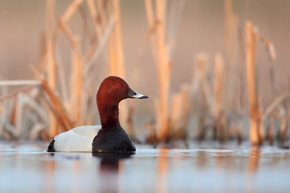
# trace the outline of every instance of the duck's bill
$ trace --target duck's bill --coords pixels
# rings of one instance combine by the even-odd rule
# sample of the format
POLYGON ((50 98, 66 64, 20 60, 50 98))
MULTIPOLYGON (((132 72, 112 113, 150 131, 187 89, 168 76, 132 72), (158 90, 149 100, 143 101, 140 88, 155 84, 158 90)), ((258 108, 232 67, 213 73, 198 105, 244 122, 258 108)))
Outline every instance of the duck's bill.
POLYGON ((147 99, 148 97, 148 96, 137 93, 134 95, 133 94, 131 98, 142 99, 147 99))
POLYGON ((147 99, 148 97, 148 96, 138 93, 129 88, 128 96, 129 98, 142 99, 147 99))

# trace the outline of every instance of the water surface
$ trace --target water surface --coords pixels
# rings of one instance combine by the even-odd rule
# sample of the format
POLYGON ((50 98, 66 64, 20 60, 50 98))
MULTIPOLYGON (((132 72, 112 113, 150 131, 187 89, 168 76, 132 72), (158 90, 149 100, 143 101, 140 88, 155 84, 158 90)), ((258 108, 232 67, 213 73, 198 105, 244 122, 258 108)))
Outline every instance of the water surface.
POLYGON ((238 192, 290 192, 290 154, 289 150, 282 150, 275 147, 252 148, 248 145, 238 146, 233 146, 230 148, 218 147, 214 148, 198 145, 191 145, 189 149, 175 149, 159 148, 155 149, 150 146, 137 146, 137 153, 132 155, 78 153, 49 153, 44 151, 48 143, 38 143, 24 142, 20 143, 10 142, 0 142, 0 192, 26 192, 30 193, 49 192, 142 192, 238 192))

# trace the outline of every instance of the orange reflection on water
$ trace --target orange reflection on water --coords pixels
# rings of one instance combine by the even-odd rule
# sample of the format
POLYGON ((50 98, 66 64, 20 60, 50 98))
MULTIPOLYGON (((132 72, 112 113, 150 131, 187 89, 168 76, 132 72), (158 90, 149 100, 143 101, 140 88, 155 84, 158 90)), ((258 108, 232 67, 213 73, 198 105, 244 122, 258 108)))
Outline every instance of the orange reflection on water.
POLYGON ((196 160, 196 164, 198 168, 205 168, 207 165, 207 159, 205 159, 206 157, 206 152, 202 151, 198 151, 197 153, 197 157, 200 159, 194 159, 196 160))
POLYGON ((253 193, 255 189, 254 184, 256 179, 254 174, 258 171, 259 162, 261 155, 260 157, 261 152, 261 148, 256 146, 252 146, 251 149, 249 156, 248 174, 248 177, 246 183, 246 192, 249 193, 253 193))
POLYGON ((54 183, 54 176, 55 166, 55 162, 54 160, 50 160, 46 162, 44 162, 45 164, 45 171, 47 172, 47 176, 46 191, 48 193, 53 193, 54 191, 53 185, 54 183))
POLYGON ((168 153, 168 149, 162 148, 159 153, 157 160, 158 164, 158 176, 157 187, 156 192, 159 193, 166 193, 167 191, 167 184, 166 184, 168 169, 168 156, 167 158, 168 153))
POLYGON ((253 146, 252 148, 251 146, 251 151, 249 157, 249 163, 248 170, 249 174, 253 174, 257 171, 259 164, 260 155, 261 151, 260 147, 257 147, 253 146))

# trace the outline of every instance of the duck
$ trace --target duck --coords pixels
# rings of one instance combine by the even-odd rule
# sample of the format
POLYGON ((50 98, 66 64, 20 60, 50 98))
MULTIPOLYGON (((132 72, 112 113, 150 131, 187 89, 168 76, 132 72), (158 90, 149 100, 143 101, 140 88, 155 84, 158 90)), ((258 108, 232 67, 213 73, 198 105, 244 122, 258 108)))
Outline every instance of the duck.
POLYGON ((97 106, 99 113, 101 125, 85 126, 80 126, 59 134, 53 137, 47 149, 48 152, 103 152, 110 153, 123 152, 128 153, 135 152, 136 150, 135 146, 126 132, 121 126, 119 120, 119 103, 125 99, 147 99, 148 96, 134 92, 122 78, 115 76, 109 76, 103 80, 99 88, 96 96, 97 106))

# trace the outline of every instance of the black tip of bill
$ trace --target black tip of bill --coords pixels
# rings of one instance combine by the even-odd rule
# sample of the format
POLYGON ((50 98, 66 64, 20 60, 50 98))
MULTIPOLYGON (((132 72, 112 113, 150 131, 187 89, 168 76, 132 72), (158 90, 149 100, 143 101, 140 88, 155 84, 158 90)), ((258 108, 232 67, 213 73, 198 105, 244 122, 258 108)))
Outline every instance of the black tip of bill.
POLYGON ((148 99, 149 97, 145 95, 143 95, 143 96, 138 99, 148 99))

